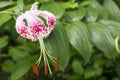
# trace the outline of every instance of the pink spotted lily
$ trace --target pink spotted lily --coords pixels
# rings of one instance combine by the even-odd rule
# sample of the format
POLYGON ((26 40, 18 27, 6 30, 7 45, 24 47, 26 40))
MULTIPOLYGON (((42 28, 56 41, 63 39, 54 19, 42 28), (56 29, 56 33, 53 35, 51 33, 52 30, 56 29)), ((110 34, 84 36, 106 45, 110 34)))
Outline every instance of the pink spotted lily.
POLYGON ((38 75, 38 72, 36 71, 38 66, 39 66, 42 58, 43 56, 44 62, 44 71, 46 75, 47 73, 47 69, 48 69, 50 74, 52 74, 52 73, 48 60, 48 58, 55 63, 56 58, 55 58, 49 54, 46 48, 45 47, 44 42, 44 38, 48 37, 54 28, 56 21, 56 20, 55 16, 51 13, 47 11, 42 11, 37 9, 37 4, 38 4, 37 2, 33 4, 30 10, 25 12, 26 13, 23 13, 19 16, 18 17, 16 21, 16 29, 18 33, 21 36, 28 39, 29 40, 35 41, 39 41, 40 45, 41 54, 40 55, 38 59, 35 64, 36 65, 32 64, 32 65, 34 69, 33 69, 36 74, 38 75), (45 23, 38 17, 43 17, 46 21, 47 25, 45 25, 45 23))

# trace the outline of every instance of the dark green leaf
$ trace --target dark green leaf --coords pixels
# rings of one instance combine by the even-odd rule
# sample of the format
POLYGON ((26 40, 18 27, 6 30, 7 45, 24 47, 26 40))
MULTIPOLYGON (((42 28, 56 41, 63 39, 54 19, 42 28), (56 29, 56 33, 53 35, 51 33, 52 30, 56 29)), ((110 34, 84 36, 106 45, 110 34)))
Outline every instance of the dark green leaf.
POLYGON ((50 35, 45 41, 45 44, 47 48, 51 54, 52 55, 56 57, 56 59, 59 55, 60 59, 60 64, 59 68, 62 70, 64 70, 67 65, 68 64, 70 55, 69 54, 69 43, 67 35, 63 25, 62 25, 58 20, 54 30, 53 31, 50 35))
POLYGON ((79 61, 75 60, 74 60, 72 64, 72 69, 73 67, 74 72, 80 75, 82 75, 84 72, 83 66, 82 65, 79 61))
POLYGON ((67 33, 71 44, 75 47, 78 52, 79 50, 79 52, 84 59, 86 63, 87 62, 88 62, 91 56, 92 51, 92 47, 89 33, 87 28, 84 23, 80 22, 74 22, 72 23, 67 26, 66 27, 67 33))
POLYGON ((115 69, 118 76, 120 77, 120 71, 119 66, 120 68, 120 63, 118 62, 115 69))
POLYGON ((98 60, 95 60, 94 64, 94 68, 99 68, 105 64, 105 60, 101 59, 96 59, 98 60))
POLYGON ((26 56, 28 56, 28 52, 26 50, 25 52, 24 46, 19 46, 17 47, 10 47, 9 50, 9 55, 16 61, 26 56))
POLYGON ((10 73, 14 71, 15 67, 15 65, 13 61, 7 60, 3 63, 2 64, 2 68, 5 72, 9 72, 10 73))
POLYGON ((31 67, 32 61, 33 61, 33 57, 31 56, 27 56, 29 57, 26 57, 22 59, 19 61, 18 62, 15 67, 16 67, 16 68, 12 74, 11 77, 12 80, 16 80, 22 77, 31 67))
POLYGON ((64 77, 66 80, 81 80, 81 76, 74 74, 65 74, 64 77))
POLYGON ((5 53, 0 53, 0 58, 5 58, 9 57, 9 55, 5 53))
POLYGON ((8 42, 8 36, 4 36, 0 37, 0 49, 6 46, 8 42))
POLYGON ((65 11, 64 7, 59 3, 57 2, 50 2, 46 3, 42 4, 42 5, 40 9, 41 10, 46 10, 52 12, 56 17, 56 18, 60 19, 58 18, 62 17, 65 11))
POLYGON ((101 75, 102 71, 102 69, 101 68, 95 69, 89 69, 89 68, 85 71, 84 75, 85 73, 85 79, 90 79, 96 76, 97 76, 101 75))

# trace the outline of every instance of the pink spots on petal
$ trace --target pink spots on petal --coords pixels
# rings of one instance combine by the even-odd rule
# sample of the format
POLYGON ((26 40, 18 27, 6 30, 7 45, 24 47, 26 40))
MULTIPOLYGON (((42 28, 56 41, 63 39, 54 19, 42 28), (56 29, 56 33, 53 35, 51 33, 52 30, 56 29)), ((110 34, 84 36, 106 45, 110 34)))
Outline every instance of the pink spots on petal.
POLYGON ((22 27, 21 30, 20 34, 27 34, 28 32, 26 27, 22 27))
POLYGON ((32 39, 30 40, 35 41, 37 41, 39 36, 37 35, 39 34, 32 34, 32 39))
POLYGON ((25 37, 28 33, 28 31, 26 27, 22 26, 23 27, 17 27, 17 29, 18 33, 25 37))
POLYGON ((16 21, 16 29, 19 34, 23 37, 24 37, 33 41, 37 41, 39 36, 39 33, 42 33, 43 38, 46 38, 51 32, 54 28, 55 22, 56 24, 56 19, 54 15, 51 13, 47 11, 41 11, 37 10, 35 6, 32 7, 35 7, 35 10, 31 8, 31 10, 29 11, 27 11, 23 14, 18 17, 16 21), (41 16, 46 19, 47 23, 46 21, 47 24, 47 28, 44 22, 38 17, 41 16))
POLYGON ((31 28, 31 32, 34 33, 39 33, 41 31, 40 27, 37 26, 39 25, 35 25, 35 26, 31 28))
POLYGON ((48 26, 49 26, 52 27, 50 26, 54 27, 55 23, 55 19, 53 18, 48 18, 48 26))

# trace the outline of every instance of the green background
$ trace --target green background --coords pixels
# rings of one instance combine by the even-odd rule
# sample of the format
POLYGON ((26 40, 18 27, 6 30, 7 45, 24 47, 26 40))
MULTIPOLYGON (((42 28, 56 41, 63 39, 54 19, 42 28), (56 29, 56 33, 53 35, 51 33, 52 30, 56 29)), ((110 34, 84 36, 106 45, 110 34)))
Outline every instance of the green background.
POLYGON ((120 38, 120 1, 118 0, 0 0, 0 80, 120 80, 120 44, 119 46, 120 41, 119 36, 120 38), (18 16, 17 14, 23 13, 27 10, 29 10, 31 6, 34 2, 39 2, 39 6, 38 9, 41 10, 46 10, 53 13, 56 17, 57 21, 56 22, 55 28, 51 34, 45 39, 44 40, 47 50, 54 56, 57 58, 59 55, 60 59, 59 71, 57 72, 54 71, 54 65, 51 64, 52 69, 53 71, 53 75, 45 75, 44 72, 44 67, 43 63, 40 64, 39 69, 40 75, 36 77, 32 70, 31 65, 31 64, 37 60, 40 53, 40 50, 38 41, 34 42, 33 42, 22 37, 17 33, 15 28, 16 20, 18 16))

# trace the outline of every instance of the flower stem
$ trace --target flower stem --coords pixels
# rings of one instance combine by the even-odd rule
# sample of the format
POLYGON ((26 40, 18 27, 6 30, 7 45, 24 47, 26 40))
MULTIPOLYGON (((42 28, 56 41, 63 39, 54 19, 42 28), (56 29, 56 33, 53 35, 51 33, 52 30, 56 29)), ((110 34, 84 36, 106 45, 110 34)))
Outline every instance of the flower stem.
POLYGON ((48 63, 48 58, 53 62, 55 63, 56 58, 55 58, 49 54, 46 48, 45 47, 44 41, 43 40, 42 33, 40 33, 39 36, 39 41, 41 53, 37 62, 36 62, 38 66, 39 66, 39 65, 41 61, 42 56, 43 56, 44 62, 44 72, 46 76, 48 72, 49 69, 49 72, 52 76, 52 73, 49 62, 48 63))

